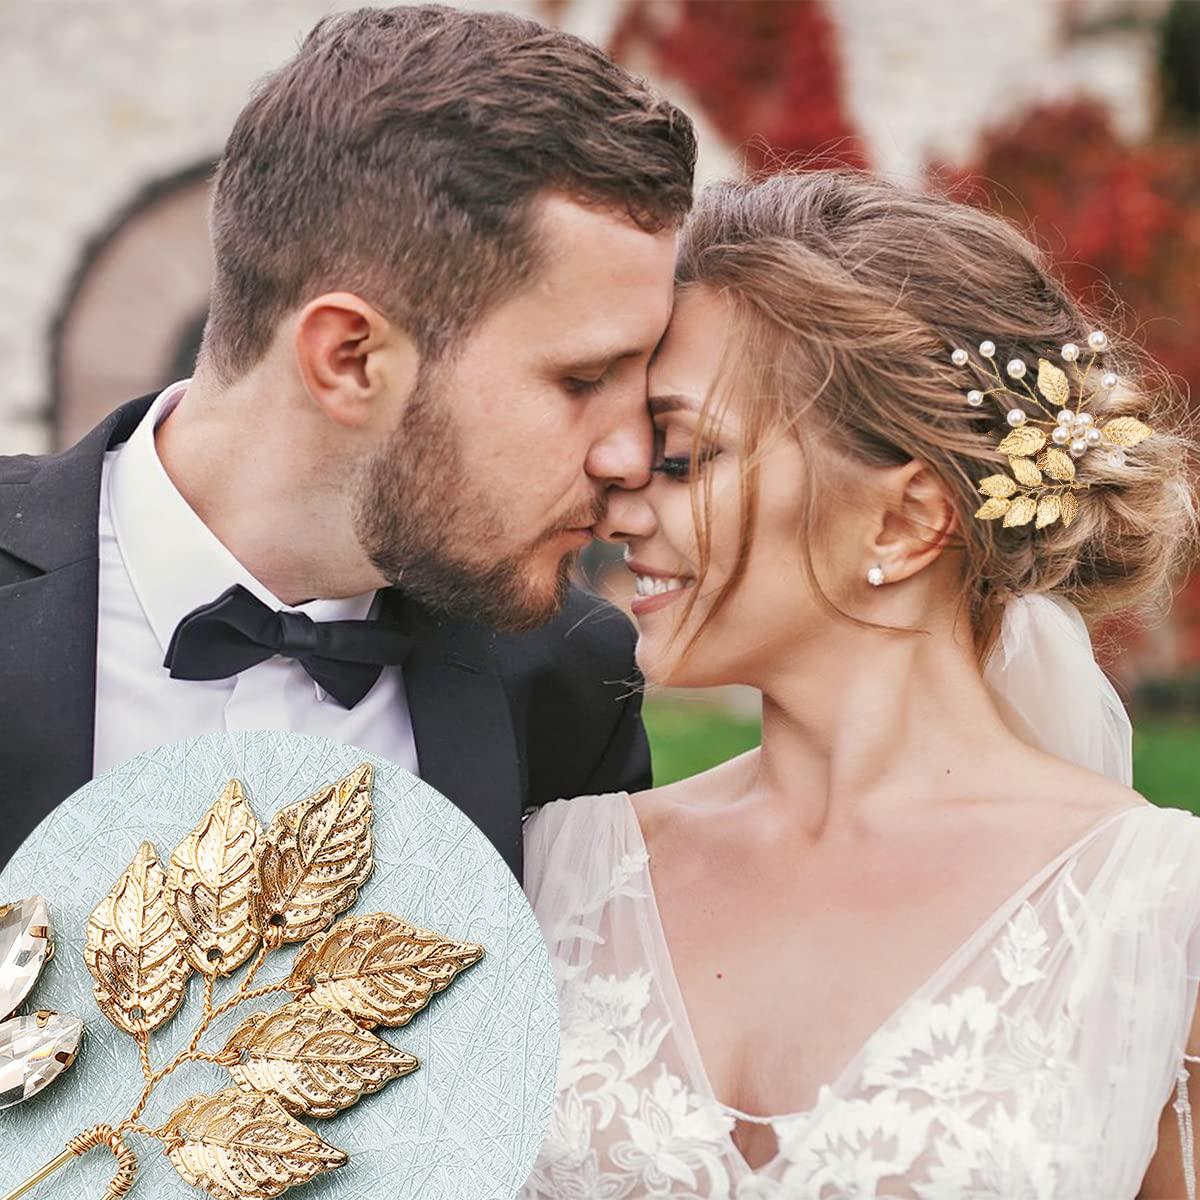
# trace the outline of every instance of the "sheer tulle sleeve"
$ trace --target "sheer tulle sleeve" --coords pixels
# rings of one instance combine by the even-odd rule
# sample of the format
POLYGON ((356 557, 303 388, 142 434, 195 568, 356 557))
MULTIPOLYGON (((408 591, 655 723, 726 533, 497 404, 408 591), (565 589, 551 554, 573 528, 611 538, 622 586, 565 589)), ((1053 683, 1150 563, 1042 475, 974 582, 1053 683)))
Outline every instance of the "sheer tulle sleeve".
POLYGON ((1182 873, 1185 879, 1185 915, 1191 918, 1186 957, 1188 979, 1194 983, 1200 982, 1200 817, 1193 817, 1191 822, 1190 850, 1186 856, 1182 873))
POLYGON ((536 910, 541 907, 541 900, 547 880, 549 863, 554 845, 562 831, 567 812, 568 801, 559 800, 540 807, 525 822, 523 831, 524 845, 524 889, 531 906, 536 910))
POLYGON ((1170 901, 1164 905, 1168 924, 1173 920, 1178 930, 1177 937, 1182 959, 1181 1014, 1174 1036, 1171 1051, 1176 1070, 1174 1092, 1171 1103, 1177 1122, 1186 1200, 1197 1200, 1197 1191, 1194 1113, 1189 1094, 1189 1085, 1200 1065, 1200 1058, 1189 1054, 1189 1037, 1195 1020, 1200 984, 1200 820, 1177 814, 1178 827, 1159 869, 1172 880, 1167 892, 1170 901))
POLYGON ((606 905, 617 896, 628 851, 624 820, 619 819, 630 801, 624 792, 556 801, 546 805, 528 819, 525 828, 525 891, 540 923, 554 962, 578 966, 577 958, 595 944, 606 905))

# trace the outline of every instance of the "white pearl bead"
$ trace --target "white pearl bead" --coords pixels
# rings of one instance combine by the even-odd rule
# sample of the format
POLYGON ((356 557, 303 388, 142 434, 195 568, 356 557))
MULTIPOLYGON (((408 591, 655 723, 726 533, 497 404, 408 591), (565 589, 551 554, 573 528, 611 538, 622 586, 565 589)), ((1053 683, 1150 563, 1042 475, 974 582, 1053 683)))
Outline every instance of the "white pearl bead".
POLYGON ((984 400, 984 393, 976 389, 972 389, 966 394, 967 403, 973 407, 977 407, 981 406, 984 400))
POLYGON ((1098 329, 1089 334, 1088 339, 1088 344, 1091 349, 1098 352, 1103 350, 1107 347, 1108 341, 1106 334, 1098 329))
POLYGON ((1063 409, 1058 412, 1057 417, 1058 424, 1065 427, 1073 424, 1076 415, 1074 411, 1070 409, 1063 409))
POLYGON ((1118 447, 1111 450, 1107 457, 1109 465, 1115 467, 1122 467, 1126 465, 1126 456, 1124 450, 1118 447))
POLYGON ((1018 427, 1024 424, 1027 419, 1027 414, 1019 408, 1015 408, 1008 411, 1006 418, 1010 426, 1018 427))
POLYGON ((1051 437, 1052 441, 1057 445, 1061 446, 1066 444, 1071 439, 1071 432, 1066 426, 1060 425, 1053 430, 1051 437))
POLYGON ((1102 376, 1101 385, 1105 390, 1112 390, 1118 385, 1118 376, 1113 372, 1107 372, 1102 376))
POLYGON ((961 367, 966 365, 968 361, 968 353, 963 349, 957 348, 952 351, 951 360, 954 365, 961 367))
POLYGON ((1085 439, 1090 446, 1095 446, 1101 443, 1103 436, 1101 432, 1098 428, 1092 427, 1085 432, 1085 439))
POLYGON ((1078 438, 1071 441, 1069 449, 1070 455, 1074 458, 1080 458, 1086 453, 1088 446, 1086 439, 1078 438))
POLYGON ((1076 422, 1086 428, 1092 426, 1094 423, 1094 415, 1088 412, 1084 412, 1077 415, 1076 422))
POLYGON ((883 569, 879 566, 875 566, 870 568, 867 574, 867 579, 870 585, 874 587, 882 586, 885 581, 885 575, 883 569))
POLYGON ((1080 352, 1078 346, 1073 343, 1065 343, 1061 350, 1061 356, 1065 361, 1072 362, 1077 360, 1080 352))
POLYGON ((1021 359, 1014 359, 1009 361, 1006 367, 1006 371, 1010 378, 1017 379, 1023 378, 1027 370, 1026 364, 1021 359))
POLYGON ((990 359, 995 355, 996 349, 994 342, 990 340, 983 340, 979 346, 979 352, 982 356, 990 359))

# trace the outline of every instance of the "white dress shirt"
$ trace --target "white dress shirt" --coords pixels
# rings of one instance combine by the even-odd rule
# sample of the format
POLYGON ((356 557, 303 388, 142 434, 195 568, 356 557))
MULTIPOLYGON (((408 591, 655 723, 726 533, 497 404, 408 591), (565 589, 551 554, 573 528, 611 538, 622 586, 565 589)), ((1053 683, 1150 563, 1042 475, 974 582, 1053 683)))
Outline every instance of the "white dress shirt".
POLYGON ((365 618, 375 593, 340 599, 316 600, 297 606, 285 605, 260 583, 203 523, 174 486, 157 455, 154 430, 184 397, 187 381, 171 385, 160 394, 127 442, 106 454, 102 471, 99 516, 99 605, 94 766, 96 774, 161 743, 211 732, 271 729, 318 735, 359 746, 418 773, 417 757, 401 669, 385 666, 373 689, 350 711, 322 691, 296 660, 275 656, 231 678, 208 681, 173 680, 162 663, 177 623, 194 608, 214 600, 231 585, 240 584, 272 609, 300 612, 317 621, 365 618))

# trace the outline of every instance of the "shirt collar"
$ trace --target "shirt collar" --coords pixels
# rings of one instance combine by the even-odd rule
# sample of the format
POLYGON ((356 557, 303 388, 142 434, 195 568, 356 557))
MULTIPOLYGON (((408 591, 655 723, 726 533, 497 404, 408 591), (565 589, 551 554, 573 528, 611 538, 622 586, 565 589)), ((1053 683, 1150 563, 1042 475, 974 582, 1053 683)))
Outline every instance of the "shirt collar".
POLYGON ((272 609, 304 613, 316 621, 366 618, 376 593, 336 599, 316 599, 300 605, 286 605, 252 575, 199 518, 173 484, 156 453, 155 428, 183 401, 190 379, 172 384, 160 393, 128 440, 113 453, 109 467, 110 518, 124 565, 144 613, 164 653, 180 619, 197 607, 214 600, 231 585, 240 584, 272 609))

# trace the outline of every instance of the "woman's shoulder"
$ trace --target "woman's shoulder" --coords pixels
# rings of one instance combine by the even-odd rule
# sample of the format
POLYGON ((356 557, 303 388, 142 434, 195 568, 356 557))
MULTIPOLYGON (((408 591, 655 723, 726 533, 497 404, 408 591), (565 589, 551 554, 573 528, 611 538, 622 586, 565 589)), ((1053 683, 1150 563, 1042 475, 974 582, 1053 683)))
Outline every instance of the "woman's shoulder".
POLYGON ((1200 835, 1200 823, 1188 812, 1156 805, 1134 787, 1062 759, 1033 750, 1028 755, 1012 761, 1002 780, 989 790, 987 806, 996 826, 1039 831, 1052 844, 1073 845, 1077 839, 1108 827, 1114 836, 1127 826, 1136 829, 1142 842, 1176 834, 1188 840, 1200 835))
POLYGON ((701 812, 710 807, 719 808, 727 804, 729 795, 738 791, 757 761, 758 749, 753 749, 691 776, 633 794, 628 798, 647 843, 653 843, 661 833, 688 815, 701 812))

